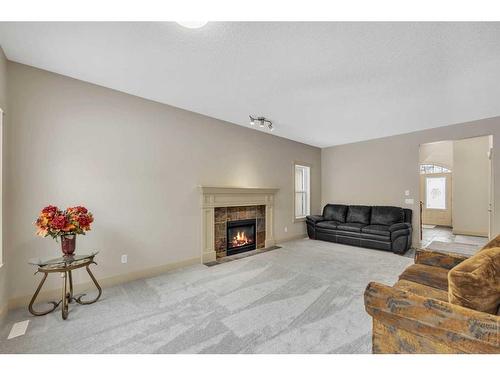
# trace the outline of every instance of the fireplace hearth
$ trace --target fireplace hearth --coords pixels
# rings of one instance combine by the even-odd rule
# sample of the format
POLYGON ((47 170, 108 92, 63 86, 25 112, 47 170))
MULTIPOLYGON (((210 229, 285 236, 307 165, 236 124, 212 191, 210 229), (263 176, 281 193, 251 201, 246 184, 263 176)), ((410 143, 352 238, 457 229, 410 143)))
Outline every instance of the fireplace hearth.
POLYGON ((227 255, 231 255, 239 253, 256 249, 256 219, 248 219, 244 220, 227 221, 227 255))

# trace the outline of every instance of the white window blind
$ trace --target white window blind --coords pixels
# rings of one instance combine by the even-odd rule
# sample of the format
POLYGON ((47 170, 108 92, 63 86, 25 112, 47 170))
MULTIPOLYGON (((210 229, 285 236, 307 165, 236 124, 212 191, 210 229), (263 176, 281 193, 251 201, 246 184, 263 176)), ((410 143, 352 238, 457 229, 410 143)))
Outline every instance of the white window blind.
POLYGON ((300 219, 305 217, 310 214, 310 167, 296 164, 295 167, 295 218, 300 219))

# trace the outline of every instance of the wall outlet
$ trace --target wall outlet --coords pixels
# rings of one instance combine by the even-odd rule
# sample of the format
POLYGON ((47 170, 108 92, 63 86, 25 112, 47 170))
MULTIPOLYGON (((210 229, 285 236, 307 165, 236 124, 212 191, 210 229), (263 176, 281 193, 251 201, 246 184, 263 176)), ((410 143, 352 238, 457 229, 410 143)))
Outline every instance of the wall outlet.
POLYGON ((287 232, 288 230, 287 226, 284 227, 284 232, 287 232))
POLYGON ((405 199, 405 204, 409 205, 413 205, 414 203, 414 199, 405 199))
POLYGON ((128 256, 125 254, 124 253, 121 257, 121 263, 124 264, 128 262, 128 256))
POLYGON ((405 196, 409 196, 410 194, 410 190, 405 190, 405 196))

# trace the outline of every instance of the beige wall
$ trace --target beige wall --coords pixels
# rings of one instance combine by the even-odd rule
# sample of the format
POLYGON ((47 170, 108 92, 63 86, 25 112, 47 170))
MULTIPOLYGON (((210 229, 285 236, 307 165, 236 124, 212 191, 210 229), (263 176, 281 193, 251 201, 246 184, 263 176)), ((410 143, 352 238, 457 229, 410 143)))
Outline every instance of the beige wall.
MULTIPOLYGON (((1 47, 0 48, 0 108, 2 108, 5 113, 3 124, 6 127, 7 113, 7 61, 1 47)), ((4 250, 4 254, 0 258, 0 320, 4 317, 7 310, 8 295, 7 290, 7 286, 6 255, 4 250), (4 264, 1 265, 3 259, 4 264)), ((3 244, 3 234, 0 230, 0 244, 3 244)), ((2 221, 1 212, 1 201, 0 204, 0 224, 2 221)), ((0 141, 4 137, 0 136, 0 141)), ((3 155, 3 146, 2 149, 2 157, 3 155)), ((3 162, 3 156, 2 158, 2 164, 3 162)))
POLYGON ((453 141, 443 141, 441 142, 435 142, 423 144, 420 147, 420 164, 434 164, 453 169, 453 141))
MULTIPOLYGON (((33 275, 33 268, 27 264, 28 258, 59 255, 59 245, 49 238, 42 239, 35 236, 33 222, 40 209, 50 203, 62 206, 83 204, 93 211, 95 218, 94 230, 87 235, 77 237, 77 249, 100 249, 96 274, 99 278, 121 275, 163 265, 201 257, 201 215, 198 185, 256 187, 279 187, 275 207, 275 236, 279 241, 305 234, 305 223, 293 223, 293 161, 305 162, 312 165, 312 211, 320 210, 320 149, 175 108, 29 67, 8 62, 9 111, 11 118, 6 136, 8 144, 7 157, 6 211, 9 217, 6 235, 6 246, 10 266, 17 271, 10 280, 10 298, 31 295, 39 278, 33 275), (128 265, 120 264, 121 254, 128 254, 128 265)), ((59 287, 60 280, 55 276, 48 285, 48 289, 59 287)), ((86 281, 81 272, 75 275, 76 282, 86 281)))
POLYGON ((489 229, 489 195, 490 173, 488 153, 489 149, 489 137, 476 137, 453 142, 454 149, 453 154, 454 159, 453 180, 453 232, 457 234, 466 234, 487 236, 489 229))
MULTIPOLYGON (((419 161, 419 145, 426 143, 447 140, 453 140, 492 134, 494 143, 500 138, 500 116, 471 122, 367 141, 331 147, 322 149, 322 204, 330 202, 376 205, 392 205, 412 208, 414 213, 414 229, 413 245, 418 246, 419 237, 418 224, 419 173, 418 169, 419 161), (410 198, 414 199, 414 205, 405 205, 405 190, 410 190, 410 198)), ((493 152, 493 173, 494 181, 500 181, 500 152, 493 152)), ((494 233, 500 233, 500 208, 494 207, 494 233)), ((495 201, 500 201, 500 184, 495 184, 493 196, 495 201)))

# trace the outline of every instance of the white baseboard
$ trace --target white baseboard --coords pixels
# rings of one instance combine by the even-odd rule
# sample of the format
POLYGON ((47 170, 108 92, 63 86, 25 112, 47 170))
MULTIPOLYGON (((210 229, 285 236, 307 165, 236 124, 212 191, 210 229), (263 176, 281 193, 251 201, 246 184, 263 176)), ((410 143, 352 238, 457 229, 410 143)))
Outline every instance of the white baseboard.
MULTIPOLYGON (((119 275, 98 279, 100 286, 104 288, 140 279, 157 276, 169 271, 195 264, 200 264, 200 258, 197 257, 178 262, 171 263, 147 269, 119 275)), ((61 289, 51 289, 53 290, 41 291, 37 298, 37 302, 43 302, 60 299, 61 289)), ((29 295, 10 299, 9 298, 8 309, 18 308, 23 306, 27 307, 33 295, 29 295)), ((92 282, 88 282, 74 285, 75 290, 82 289, 90 289, 95 288, 92 282)))

